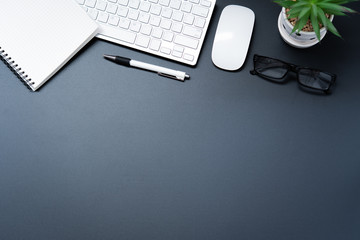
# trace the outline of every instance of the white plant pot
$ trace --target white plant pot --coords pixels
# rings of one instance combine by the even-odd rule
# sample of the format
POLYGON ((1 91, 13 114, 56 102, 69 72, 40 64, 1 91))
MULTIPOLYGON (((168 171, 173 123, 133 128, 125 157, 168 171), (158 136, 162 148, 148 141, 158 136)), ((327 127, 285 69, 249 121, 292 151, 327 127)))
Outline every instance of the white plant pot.
MULTIPOLYGON (((292 33, 293 27, 293 26, 289 21, 287 18, 285 8, 281 8, 283 9, 279 15, 278 22, 278 26, 280 34, 284 40, 286 42, 290 45, 294 47, 301 48, 307 48, 312 46, 318 43, 319 41, 316 36, 315 32, 303 32, 305 31, 296 32, 292 33)), ((327 29, 324 27, 320 29, 320 39, 323 39, 327 32, 327 29)), ((330 21, 332 21, 334 16, 332 15, 330 19, 330 21)))

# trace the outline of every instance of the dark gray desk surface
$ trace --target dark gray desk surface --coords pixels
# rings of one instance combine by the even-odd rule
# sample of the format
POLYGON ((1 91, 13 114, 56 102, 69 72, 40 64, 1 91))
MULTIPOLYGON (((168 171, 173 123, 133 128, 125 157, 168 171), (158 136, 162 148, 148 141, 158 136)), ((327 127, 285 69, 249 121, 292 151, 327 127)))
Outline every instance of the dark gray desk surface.
MULTIPOLYGON (((360 239, 360 92, 359 69, 360 35, 358 31, 360 15, 337 17, 334 21, 344 37, 344 41, 329 34, 321 44, 309 49, 301 50, 290 47, 280 38, 276 25, 280 8, 270 1, 252 1, 218 0, 212 21, 198 65, 193 68, 95 39, 38 92, 32 94, 1 62, 0 72, 0 240, 95 239, 287 239, 334 239, 351 240, 360 239), (211 62, 211 49, 217 23, 222 9, 229 4, 239 4, 252 8, 256 14, 256 22, 248 59, 241 71, 227 72, 217 69, 211 62), (339 76, 335 92, 329 96, 319 96, 300 91, 295 80, 283 85, 273 84, 250 74, 253 53, 277 57, 293 63, 315 67, 333 72, 339 76), (184 83, 160 77, 152 73, 118 66, 102 59, 104 53, 117 54, 189 72, 192 79, 184 83)), ((360 11, 360 3, 349 5, 360 11)))

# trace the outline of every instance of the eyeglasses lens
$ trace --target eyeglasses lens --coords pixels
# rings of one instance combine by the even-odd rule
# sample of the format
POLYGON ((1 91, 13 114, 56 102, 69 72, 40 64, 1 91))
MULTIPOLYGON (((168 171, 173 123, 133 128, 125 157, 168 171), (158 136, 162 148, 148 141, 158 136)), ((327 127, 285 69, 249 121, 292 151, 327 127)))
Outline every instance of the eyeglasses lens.
POLYGON ((298 78, 299 82, 305 86, 316 89, 323 90, 328 90, 330 87, 332 83, 333 77, 327 73, 322 72, 317 70, 309 69, 300 69, 298 73, 298 78))
POLYGON ((283 78, 287 73, 288 72, 288 68, 286 64, 282 62, 275 59, 264 57, 259 57, 256 59, 255 66, 255 70, 261 75, 268 78, 275 80, 279 80, 283 78))

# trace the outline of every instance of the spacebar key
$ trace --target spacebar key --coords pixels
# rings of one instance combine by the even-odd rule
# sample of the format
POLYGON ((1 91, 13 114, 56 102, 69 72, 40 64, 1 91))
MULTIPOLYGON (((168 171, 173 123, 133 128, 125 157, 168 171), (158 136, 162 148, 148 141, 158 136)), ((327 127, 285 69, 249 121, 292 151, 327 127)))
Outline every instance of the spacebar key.
POLYGON ((101 26, 101 30, 99 33, 104 35, 107 36, 111 36, 111 37, 131 44, 135 42, 136 34, 132 32, 124 30, 120 28, 116 28, 105 26, 101 26))
POLYGON ((191 48, 196 49, 198 46, 199 41, 195 39, 189 38, 181 35, 177 35, 174 41, 177 44, 185 46, 191 48))

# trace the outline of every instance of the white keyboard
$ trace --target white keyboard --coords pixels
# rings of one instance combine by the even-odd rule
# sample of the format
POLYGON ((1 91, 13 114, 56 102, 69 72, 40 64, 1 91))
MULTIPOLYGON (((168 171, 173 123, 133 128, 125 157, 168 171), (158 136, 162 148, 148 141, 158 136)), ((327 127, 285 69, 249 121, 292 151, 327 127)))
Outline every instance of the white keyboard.
POLYGON ((195 65, 198 59, 215 5, 216 0, 75 0, 80 4, 90 17, 96 21, 100 26, 100 31, 97 37, 122 45, 126 46, 180 62, 191 65, 195 65))

